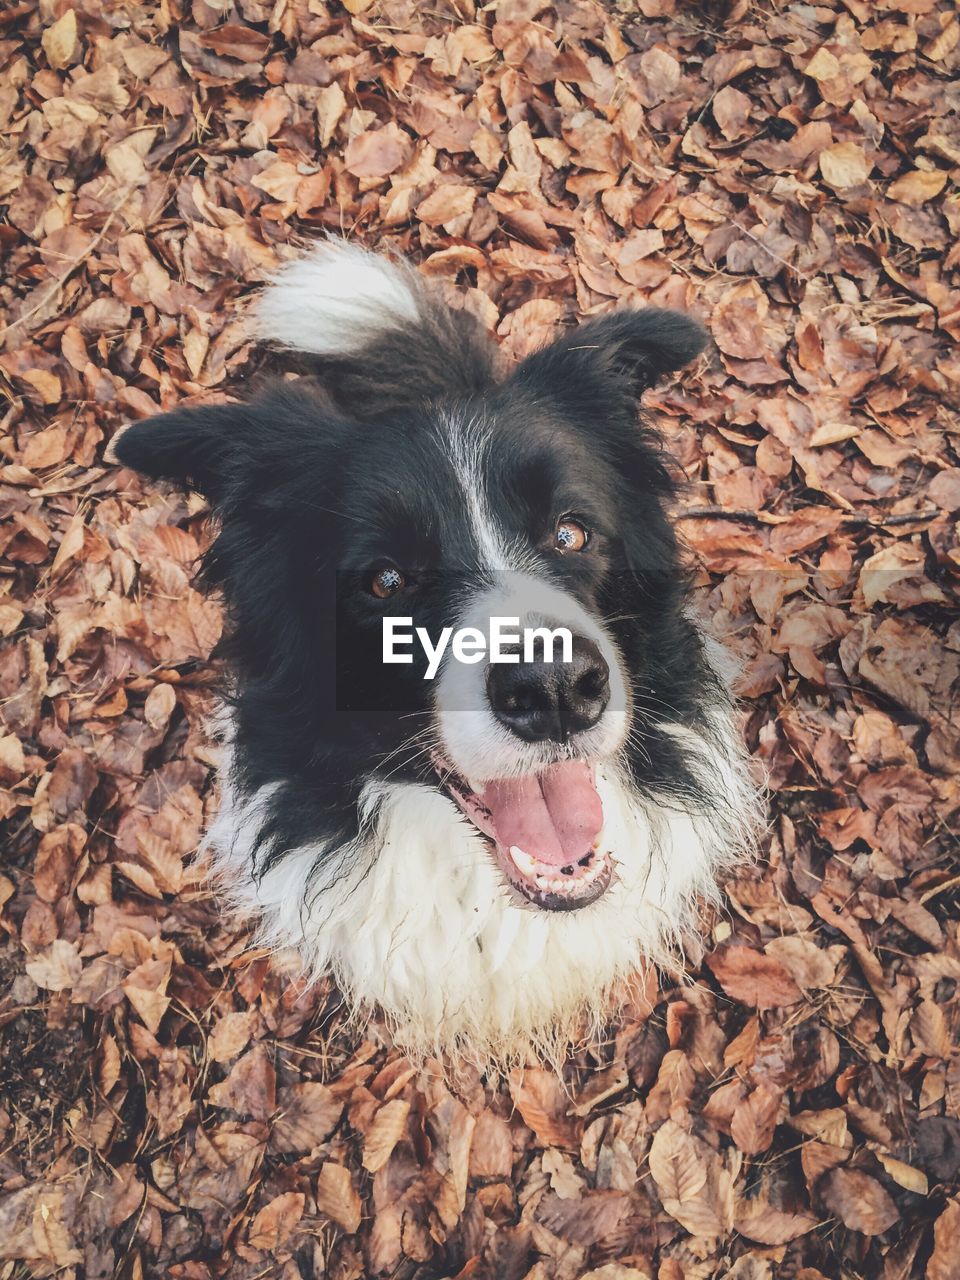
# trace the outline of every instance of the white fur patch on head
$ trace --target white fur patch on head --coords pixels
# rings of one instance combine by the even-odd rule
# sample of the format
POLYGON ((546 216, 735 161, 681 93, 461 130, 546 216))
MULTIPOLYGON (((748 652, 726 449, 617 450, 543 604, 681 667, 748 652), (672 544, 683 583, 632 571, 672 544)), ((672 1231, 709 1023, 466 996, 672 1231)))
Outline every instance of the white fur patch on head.
POLYGON ((478 565, 485 571, 518 570, 525 567, 536 568, 535 558, 528 547, 518 540, 509 538, 495 517, 486 487, 484 473, 491 442, 491 431, 481 416, 467 417, 448 411, 440 417, 437 435, 441 446, 454 470, 463 497, 464 509, 476 548, 478 565))
POLYGON ((310 252, 281 266, 255 303, 252 315, 254 335, 259 340, 322 356, 352 355, 377 338, 377 333, 397 329, 421 318, 422 286, 416 273, 411 267, 342 240, 331 238, 319 242, 310 252))

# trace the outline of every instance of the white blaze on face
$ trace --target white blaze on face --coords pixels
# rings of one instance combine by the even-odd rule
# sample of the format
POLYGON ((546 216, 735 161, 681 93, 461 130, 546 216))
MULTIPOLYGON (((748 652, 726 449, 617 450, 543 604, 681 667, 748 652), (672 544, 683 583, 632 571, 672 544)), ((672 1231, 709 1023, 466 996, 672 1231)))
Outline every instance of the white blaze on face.
MULTIPOLYGON (((572 754, 587 759, 611 758, 624 744, 629 723, 630 701, 622 660, 614 642, 600 622, 572 595, 545 579, 528 572, 505 571, 494 575, 495 586, 475 592, 458 619, 457 627, 474 627, 489 634, 491 618, 518 617, 520 634, 531 628, 565 629, 596 644, 609 669, 609 702, 597 725, 575 737, 572 754)), ((472 784, 499 778, 519 777, 541 769, 558 759, 557 743, 524 742, 496 719, 487 696, 487 664, 466 665, 446 655, 435 689, 435 708, 444 754, 449 763, 472 784)))

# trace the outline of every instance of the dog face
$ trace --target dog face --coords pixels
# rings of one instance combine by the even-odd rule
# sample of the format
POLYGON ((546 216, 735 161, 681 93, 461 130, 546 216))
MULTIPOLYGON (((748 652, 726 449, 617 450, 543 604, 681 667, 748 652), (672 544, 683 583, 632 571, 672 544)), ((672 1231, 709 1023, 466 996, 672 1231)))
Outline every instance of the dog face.
MULTIPOLYGON (((541 910, 570 910, 590 904, 608 888, 613 871, 594 774, 597 764, 623 754, 637 762, 652 755, 653 726, 644 724, 645 708, 682 704, 691 680, 671 680, 678 655, 692 658, 696 647, 681 618, 682 576, 663 504, 671 485, 655 444, 637 425, 637 398, 644 385, 698 351, 703 336, 694 322, 678 314, 647 311, 602 318, 527 359, 511 376, 476 391, 454 385, 439 397, 366 399, 354 417, 348 391, 332 398, 321 378, 274 388, 249 405, 190 409, 132 429, 119 441, 117 456, 142 470, 197 484, 211 497, 222 527, 207 564, 209 579, 224 591, 232 622, 230 648, 244 693, 274 694, 275 707, 248 714, 249 764, 257 784, 303 772, 311 759, 342 776, 342 809, 363 780, 387 776, 439 787, 491 842, 508 885, 541 910), (543 652, 498 663, 460 661, 448 649, 433 672, 423 648, 402 665, 383 662, 383 622, 399 616, 435 640, 446 631, 488 631, 491 618, 515 619, 520 630, 564 628, 572 638, 570 659, 547 662, 543 652), (283 747, 268 742, 294 725, 303 726, 283 747)), ((665 741, 658 752, 660 773, 675 765, 675 753, 665 741)), ((427 381, 430 392, 441 375, 432 366, 427 381)))

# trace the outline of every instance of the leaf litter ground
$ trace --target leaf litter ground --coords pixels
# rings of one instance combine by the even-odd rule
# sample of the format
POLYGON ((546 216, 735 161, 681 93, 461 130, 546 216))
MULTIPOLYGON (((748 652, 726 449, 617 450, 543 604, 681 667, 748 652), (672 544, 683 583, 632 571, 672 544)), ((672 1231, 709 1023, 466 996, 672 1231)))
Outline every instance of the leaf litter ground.
POLYGON ((960 471, 955 410, 960 373, 959 20, 949 0, 830 0, 808 4, 472 0, 117 4, 14 0, 0 14, 2 424, 0 428, 0 704, 0 817, 0 1277, 490 1277, 499 1280, 734 1280, 953 1277, 960 1219, 957 679, 960 471), (688 377, 647 397, 687 478, 679 513, 704 610, 741 661, 747 741, 770 782, 770 829, 764 861, 730 880, 724 913, 706 920, 687 985, 647 975, 606 1044, 572 1059, 562 1082, 535 1065, 499 1084, 422 1069, 345 1025, 332 990, 303 991, 221 916, 190 856, 215 805, 206 735, 221 611, 192 585, 207 532, 199 501, 149 487, 103 463, 102 447, 119 424, 185 400, 236 396, 256 365, 240 322, 250 290, 294 247, 326 228, 407 253, 520 357, 568 321, 623 303, 690 307, 706 319, 715 345, 688 377))

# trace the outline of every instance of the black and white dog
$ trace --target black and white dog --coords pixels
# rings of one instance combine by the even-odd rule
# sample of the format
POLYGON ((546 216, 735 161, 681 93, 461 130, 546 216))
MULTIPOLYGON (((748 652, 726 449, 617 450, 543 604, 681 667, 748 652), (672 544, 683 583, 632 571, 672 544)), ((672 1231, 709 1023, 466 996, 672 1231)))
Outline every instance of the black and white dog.
POLYGON ((706 338, 684 314, 653 309, 616 311, 585 323, 508 371, 500 368, 496 346, 471 317, 440 302, 411 267, 344 243, 330 241, 282 268, 254 310, 257 338, 282 349, 302 376, 273 382, 249 403, 187 408, 129 427, 115 443, 116 459, 136 470, 195 488, 208 497, 220 525, 204 574, 226 599, 232 686, 225 702, 221 809, 207 840, 230 901, 258 919, 260 941, 274 949, 294 948, 310 976, 331 972, 354 1008, 380 1007, 400 1042, 419 1052, 449 1050, 485 1064, 511 1061, 529 1048, 555 1056, 584 1026, 600 1024, 614 992, 644 961, 665 961, 696 916, 697 896, 713 893, 717 871, 749 845, 756 805, 717 651, 690 616, 685 576, 665 506, 673 488, 656 437, 637 423, 641 390, 696 357, 706 338), (499 663, 436 646, 448 627, 477 639, 493 617, 524 631, 563 629, 572 643, 560 658, 506 643, 499 663), (384 662, 384 620, 402 618, 434 640, 434 662, 412 642, 407 663, 384 662))

